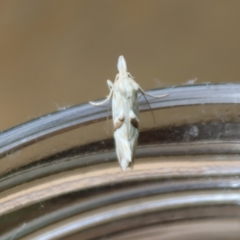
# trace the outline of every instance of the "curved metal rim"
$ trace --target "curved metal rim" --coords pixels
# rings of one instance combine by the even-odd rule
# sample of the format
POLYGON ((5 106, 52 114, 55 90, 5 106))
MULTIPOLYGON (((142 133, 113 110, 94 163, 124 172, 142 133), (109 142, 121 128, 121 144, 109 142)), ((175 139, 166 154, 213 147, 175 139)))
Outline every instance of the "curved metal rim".
MULTIPOLYGON (((61 222, 54 226, 54 223, 51 229, 41 229, 41 232, 38 238, 45 239, 53 239, 58 238, 65 237, 71 234, 101 225, 109 222, 116 221, 121 219, 135 216, 140 214, 144 214, 159 211, 165 211, 174 210, 182 208, 195 207, 217 205, 234 205, 238 206, 240 201, 240 195, 239 191, 235 192, 211 191, 210 193, 202 192, 196 191, 198 192, 184 193, 186 194, 181 193, 181 195, 175 194, 172 196, 168 194, 153 197, 149 197, 145 198, 138 202, 129 200, 127 205, 115 204, 109 210, 109 206, 103 207, 98 212, 92 211, 88 212, 85 214, 77 215, 71 218, 65 218, 61 225, 61 222)), ((27 235, 27 232, 23 233, 27 235)))
MULTIPOLYGON (((235 190, 240 189, 240 180, 232 178, 221 178, 219 179, 194 179, 190 180, 184 179, 172 180, 169 182, 164 182, 160 184, 155 181, 151 183, 149 182, 144 185, 134 185, 124 189, 118 190, 115 189, 115 193, 111 191, 102 195, 95 195, 91 198, 84 202, 77 203, 72 205, 53 212, 43 216, 26 224, 26 226, 20 232, 18 228, 9 232, 4 236, 1 237, 1 239, 9 239, 9 236, 13 235, 18 233, 18 237, 22 237, 35 231, 40 228, 42 228, 54 223, 81 213, 89 211, 113 204, 135 199, 140 198, 148 197, 161 194, 162 195, 172 193, 182 193, 192 191, 196 192, 203 190, 209 191, 210 190, 223 190, 227 189, 235 190)), ((228 195, 226 195, 226 203, 228 200, 228 195)), ((180 204, 176 200, 176 204, 180 204)))
MULTIPOLYGON (((100 164, 116 163, 117 164, 114 150, 106 151, 92 154, 76 156, 69 158, 64 158, 59 161, 56 161, 52 163, 47 162, 42 164, 39 162, 35 164, 32 164, 0 178, 0 192, 15 186, 22 184, 26 182, 45 177, 52 174, 59 173, 65 171, 88 166, 92 166, 100 164)), ((183 143, 176 143, 156 145, 150 145, 143 147, 139 146, 136 156, 138 159, 148 157, 173 156, 184 156, 188 151, 188 155, 209 154, 230 154, 234 155, 240 153, 240 146, 239 142, 233 141, 228 141, 224 142, 220 141, 207 141, 203 142, 183 143)))
MULTIPOLYGON (((0 157, 4 157, 5 154, 27 146, 64 131, 68 131, 78 127, 86 125, 92 122, 99 121, 111 114, 104 108, 93 106, 89 104, 82 104, 82 105, 71 107, 42 117, 23 124, 3 132, 0 137, 0 157)), ((147 97, 148 100, 152 109, 168 108, 181 106, 185 106, 207 104, 240 104, 240 84, 217 84, 215 85, 195 85, 175 87, 155 90, 153 91, 149 91, 150 94, 161 95, 165 93, 170 93, 167 97, 159 99, 154 99, 147 97)), ((140 111, 148 111, 149 107, 145 100, 142 96, 140 99, 140 111)))

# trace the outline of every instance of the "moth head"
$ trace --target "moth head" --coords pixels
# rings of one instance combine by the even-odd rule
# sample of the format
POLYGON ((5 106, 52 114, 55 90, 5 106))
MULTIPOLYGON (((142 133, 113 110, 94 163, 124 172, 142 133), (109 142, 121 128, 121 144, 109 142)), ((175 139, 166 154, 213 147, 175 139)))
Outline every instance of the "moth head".
POLYGON ((119 73, 122 72, 127 72, 127 65, 124 57, 122 56, 120 56, 118 60, 117 66, 119 73))
POLYGON ((130 78, 128 77, 132 78, 131 74, 127 72, 127 66, 125 58, 122 56, 121 55, 118 59, 117 67, 119 72, 116 77, 116 80, 128 78, 130 78))

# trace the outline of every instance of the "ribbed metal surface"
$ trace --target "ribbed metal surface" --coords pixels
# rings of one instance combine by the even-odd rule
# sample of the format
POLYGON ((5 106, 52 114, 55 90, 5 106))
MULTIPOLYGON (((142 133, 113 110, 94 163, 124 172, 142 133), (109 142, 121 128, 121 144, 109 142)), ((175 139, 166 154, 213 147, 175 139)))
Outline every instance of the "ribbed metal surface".
MULTIPOLYGON (((133 171, 121 172, 116 159, 112 137, 95 140, 94 136, 86 142, 82 141, 83 135, 79 135, 79 145, 73 144, 71 140, 79 127, 94 126, 108 115, 107 108, 92 107, 88 104, 73 107, 32 121, 4 132, 0 137, 1 164, 2 168, 0 182, 0 239, 143 239, 162 239, 166 240, 185 239, 200 239, 201 231, 206 239, 237 239, 240 234, 240 228, 235 227, 240 223, 240 163, 239 159, 240 147, 240 128, 238 111, 240 100, 240 84, 228 84, 226 85, 212 85, 186 86, 154 91, 154 94, 160 95, 164 92, 170 92, 169 96, 160 100, 148 99, 155 114, 161 113, 166 110, 164 117, 174 122, 163 125, 159 122, 155 125, 141 131, 134 169, 133 171), (46 150, 54 147, 47 141, 53 140, 57 150, 53 153, 46 150), (180 118, 170 118, 175 111, 180 118), (19 155, 12 153, 21 149, 19 155), (206 111, 215 113, 206 115, 206 111)), ((141 111, 149 111, 148 106, 141 97, 141 111)))

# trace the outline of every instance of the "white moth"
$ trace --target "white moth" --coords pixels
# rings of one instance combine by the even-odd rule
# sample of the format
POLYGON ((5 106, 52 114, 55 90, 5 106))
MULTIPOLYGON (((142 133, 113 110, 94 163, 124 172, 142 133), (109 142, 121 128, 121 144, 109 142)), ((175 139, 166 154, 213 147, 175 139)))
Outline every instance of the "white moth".
POLYGON ((97 106, 101 105, 108 101, 112 98, 112 114, 114 129, 114 136, 116 148, 117 157, 122 170, 124 170, 128 167, 133 168, 134 159, 139 133, 138 129, 139 127, 139 111, 138 94, 139 92, 144 95, 148 95, 152 97, 159 98, 167 96, 168 94, 163 95, 159 96, 154 96, 146 93, 133 79, 130 73, 127 72, 127 67, 126 62, 123 56, 119 56, 117 67, 119 72, 116 76, 114 83, 107 79, 107 84, 110 90, 110 92, 106 99, 102 102, 98 103, 90 102, 90 104, 97 106))

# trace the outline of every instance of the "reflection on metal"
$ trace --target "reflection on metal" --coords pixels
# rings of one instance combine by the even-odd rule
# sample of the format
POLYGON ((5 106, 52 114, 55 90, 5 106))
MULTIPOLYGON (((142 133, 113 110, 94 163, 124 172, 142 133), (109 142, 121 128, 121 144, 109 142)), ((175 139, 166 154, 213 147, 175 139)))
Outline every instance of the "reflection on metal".
MULTIPOLYGON (((172 120, 163 124, 159 123, 140 132, 139 145, 136 155, 137 157, 134 171, 121 172, 115 156, 113 138, 101 136, 96 141, 94 136, 85 143, 81 134, 78 145, 71 141, 75 136, 77 128, 85 129, 87 125, 92 127, 107 116, 107 108, 95 108, 88 104, 77 106, 57 112, 21 125, 2 133, 0 137, 0 149, 2 169, 0 177, 0 239, 100 239, 159 239, 159 233, 164 240, 187 239, 197 239, 203 232, 206 239, 237 239, 240 235, 240 219, 240 163, 239 159, 240 147, 240 126, 239 122, 240 84, 228 84, 224 85, 193 85, 153 91, 158 95, 167 91, 171 94, 163 99, 149 99, 151 106, 155 113, 165 111, 164 117, 172 120), (54 154, 49 154, 48 150, 52 147, 51 138, 58 147, 54 154), (21 154, 11 157, 12 152, 21 149, 21 154), (208 111, 213 113, 210 117, 204 114, 208 111), (180 118, 172 118, 174 112, 180 118), (206 104, 211 104, 210 110, 206 104), (35 146, 36 153, 32 154, 35 146), (196 114, 200 107, 200 114, 196 114)), ((141 111, 149 111, 147 103, 140 98, 141 111)))
MULTIPOLYGON (((106 110, 106 108, 103 109, 94 107, 88 104, 72 107, 34 120, 11 129, 6 131, 1 134, 0 143, 0 155, 3 156, 8 153, 24 147, 56 134, 66 131, 98 121, 103 120, 109 114, 106 110)), ((193 86, 195 85, 178 87, 167 89, 162 89, 149 92, 150 94, 161 95, 166 92, 169 92, 169 95, 163 99, 153 99, 148 98, 148 100, 152 109, 169 108, 183 106, 207 104, 240 104, 240 86, 237 84, 220 84, 218 85, 205 85, 193 86)), ((149 110, 148 104, 142 96, 140 99, 140 110, 143 111, 149 110)))

